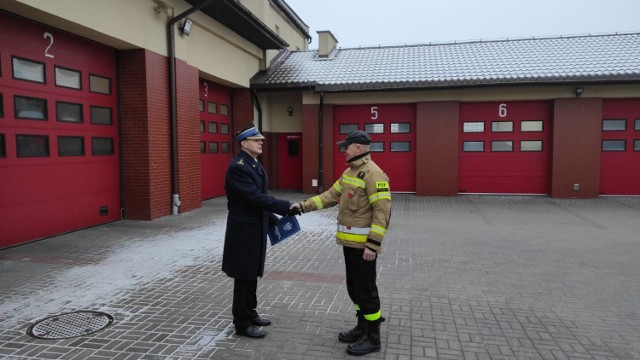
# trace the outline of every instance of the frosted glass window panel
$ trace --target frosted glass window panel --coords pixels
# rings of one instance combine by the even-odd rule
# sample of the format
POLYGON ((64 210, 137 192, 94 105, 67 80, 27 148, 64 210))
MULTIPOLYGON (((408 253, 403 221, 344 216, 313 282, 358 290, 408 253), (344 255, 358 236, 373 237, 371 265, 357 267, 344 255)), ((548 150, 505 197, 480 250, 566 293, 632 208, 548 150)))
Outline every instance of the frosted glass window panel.
POLYGON ((81 72, 79 71, 72 70, 59 67, 55 67, 55 78, 56 86, 75 89, 82 89, 81 80, 81 72))

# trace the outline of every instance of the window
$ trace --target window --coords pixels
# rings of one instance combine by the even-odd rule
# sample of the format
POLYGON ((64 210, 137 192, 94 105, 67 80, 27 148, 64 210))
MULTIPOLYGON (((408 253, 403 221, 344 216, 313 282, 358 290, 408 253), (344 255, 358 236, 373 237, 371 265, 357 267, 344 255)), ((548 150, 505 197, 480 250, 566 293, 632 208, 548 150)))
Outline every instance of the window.
POLYGON ((634 139, 634 151, 640 151, 640 140, 636 139, 635 141, 634 139))
MULTIPOLYGON (((640 119, 635 119, 635 124, 634 129, 636 130, 640 130, 640 119)), ((0 104, 0 115, 1 113, 1 102, 0 104)))
POLYGON ((204 133, 205 131, 205 122, 206 121, 202 120, 200 122, 200 133, 204 133))
POLYGON ((78 90, 82 88, 81 81, 81 72, 56 66, 55 69, 55 80, 56 86, 74 89, 78 89, 78 90))
POLYGON ((16 135, 17 157, 21 158, 28 157, 48 157, 50 153, 49 152, 49 137, 46 135, 16 135))
POLYGON ((113 138, 96 137, 92 137, 92 155, 96 156, 107 155, 113 155, 114 151, 113 138))
POLYGON ((543 121, 539 120, 526 120, 521 122, 521 126, 520 131, 523 132, 539 132, 543 131, 543 121))
POLYGON ((199 100, 199 105, 198 107, 200 112, 203 112, 204 110, 204 100, 199 99, 201 100, 199 100))
POLYGON ((612 152, 625 151, 626 149, 626 141, 624 140, 603 140, 602 143, 602 151, 605 152, 612 152))
POLYGON ((220 133, 223 134, 229 134, 229 124, 220 124, 220 133))
POLYGON ((209 153, 214 154, 219 152, 219 147, 218 142, 210 142, 208 143, 209 153))
POLYGON ((602 131, 625 131, 626 129, 626 120, 624 119, 604 119, 602 125, 602 131))
POLYGON ((365 132, 370 133, 368 134, 380 133, 384 133, 384 124, 382 123, 375 123, 373 124, 365 124, 365 132))
POLYGON ((0 93, 0 118, 4 117, 3 108, 3 95, 4 94, 0 93))
POLYGON ((390 132, 395 134, 396 133, 410 133, 411 129, 410 123, 391 123, 390 126, 390 132))
POLYGON ((463 152, 484 152, 484 141, 464 141, 463 144, 463 152))
POLYGON ((207 109, 208 113, 215 114, 217 114, 217 103, 213 102, 208 102, 207 105, 207 109))
POLYGON ((542 151, 542 141, 540 140, 524 140, 520 141, 520 151, 523 152, 537 152, 542 151))
POLYGON ((513 132, 513 122, 511 121, 496 121, 492 122, 492 132, 513 132))
POLYGON ((91 92, 109 95, 111 94, 111 80, 108 78, 90 74, 89 77, 89 86, 91 92))
POLYGON ((409 152, 410 150, 410 142, 406 141, 391 141, 390 146, 390 151, 393 152, 409 152))
POLYGON ((46 120, 48 119, 47 110, 47 103, 46 99, 33 98, 18 96, 14 96, 14 106, 15 118, 23 119, 46 120))
POLYGON ((475 122, 464 122, 463 125, 463 132, 466 133, 482 133, 485 131, 484 126, 484 122, 479 122, 473 121, 475 122))
POLYGON ((230 151, 230 144, 227 142, 221 142, 221 152, 224 153, 229 153, 230 151))
POLYGON ((95 106, 91 106, 91 123, 98 125, 112 125, 112 113, 111 108, 101 107, 95 106))
POLYGON ((57 121, 64 122, 83 123, 83 117, 82 104, 69 103, 63 102, 56 102, 56 107, 57 121))
POLYGON ((353 131, 358 130, 358 125, 356 124, 340 124, 339 133, 342 134, 348 134, 352 132, 353 131))
POLYGON ((12 57, 13 71, 13 77, 17 79, 35 82, 40 83, 45 83, 45 67, 44 63, 19 58, 15 57, 12 57))
POLYGON ((206 141, 200 141, 200 152, 201 154, 205 154, 206 152, 206 141))
POLYGON ((384 152, 384 142, 371 142, 370 145, 370 152, 384 152))
POLYGON ((58 136, 58 155, 62 157, 65 156, 81 156, 85 155, 84 142, 84 137, 58 136))
POLYGON ((208 132, 214 134, 218 132, 218 124, 215 122, 208 122, 208 132))
POLYGON ((513 151, 513 141, 505 140, 500 140, 498 141, 492 141, 491 144, 491 151, 494 152, 509 152, 513 151))
POLYGON ((222 104, 220 104, 220 115, 226 116, 229 115, 229 109, 228 105, 222 104))
POLYGON ((297 140, 288 140, 288 155, 291 156, 298 156, 299 154, 299 141, 297 140))
POLYGON ((0 134, 0 158, 5 158, 6 156, 6 147, 5 134, 0 134))

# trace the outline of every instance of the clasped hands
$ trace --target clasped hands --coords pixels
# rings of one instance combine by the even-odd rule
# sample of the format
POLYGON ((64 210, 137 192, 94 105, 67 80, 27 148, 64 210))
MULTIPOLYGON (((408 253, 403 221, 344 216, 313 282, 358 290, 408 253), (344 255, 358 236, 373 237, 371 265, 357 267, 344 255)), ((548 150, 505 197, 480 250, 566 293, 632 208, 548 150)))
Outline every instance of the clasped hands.
POLYGON ((291 204, 290 208, 287 214, 289 216, 301 215, 303 211, 302 212, 302 207, 300 203, 295 203, 291 204))

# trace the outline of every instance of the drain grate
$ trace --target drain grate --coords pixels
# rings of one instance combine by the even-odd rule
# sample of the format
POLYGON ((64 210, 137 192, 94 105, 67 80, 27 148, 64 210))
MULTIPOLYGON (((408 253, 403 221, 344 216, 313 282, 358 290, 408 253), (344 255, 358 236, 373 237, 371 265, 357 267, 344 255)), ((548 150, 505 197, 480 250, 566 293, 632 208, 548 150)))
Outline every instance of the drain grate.
POLYGON ((30 336, 41 339, 64 339, 82 336, 96 332, 109 326, 114 320, 112 316, 103 312, 89 311, 77 311, 53 316, 44 319, 30 326, 26 333, 30 336))

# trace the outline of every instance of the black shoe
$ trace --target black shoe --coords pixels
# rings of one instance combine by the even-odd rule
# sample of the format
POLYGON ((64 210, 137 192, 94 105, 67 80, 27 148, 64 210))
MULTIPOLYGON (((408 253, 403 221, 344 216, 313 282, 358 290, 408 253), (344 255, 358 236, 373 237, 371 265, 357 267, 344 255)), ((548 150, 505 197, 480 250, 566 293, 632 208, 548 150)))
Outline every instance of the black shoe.
POLYGON ((260 326, 267 326, 271 325, 271 321, 266 319, 264 319, 259 316, 257 316, 257 317, 251 320, 251 322, 253 325, 260 326))
POLYGON ((364 335, 361 339, 356 342, 351 344, 347 347, 346 351, 349 355, 360 356, 368 354, 374 352, 378 352, 381 348, 381 344, 379 338, 377 339, 364 335))
POLYGON ((245 336, 251 338, 264 338, 266 335, 266 333, 252 325, 249 326, 245 328, 236 328, 235 333, 240 336, 245 336))

